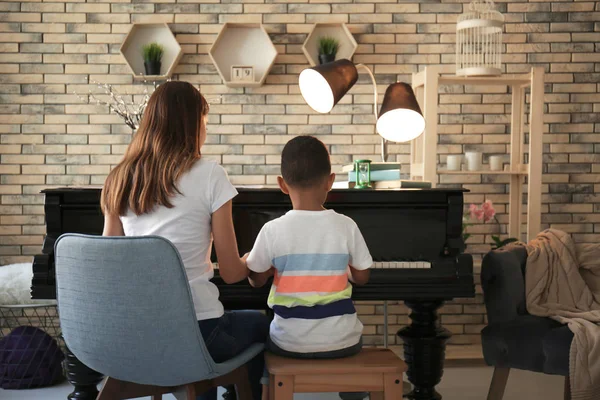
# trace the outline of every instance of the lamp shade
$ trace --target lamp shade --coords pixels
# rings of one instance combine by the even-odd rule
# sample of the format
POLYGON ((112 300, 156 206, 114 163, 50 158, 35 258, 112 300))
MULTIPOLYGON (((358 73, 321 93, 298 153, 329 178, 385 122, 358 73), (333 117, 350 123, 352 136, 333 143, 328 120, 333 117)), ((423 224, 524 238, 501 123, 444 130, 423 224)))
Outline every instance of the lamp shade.
POLYGON ((299 85, 301 93, 305 101, 311 108, 320 113, 328 113, 357 81, 358 73, 354 63, 346 59, 341 59, 336 61, 324 64, 303 70, 300 74, 299 79, 299 85))
POLYGON ((411 86, 405 83, 398 82, 390 85, 386 90, 378 118, 376 127, 378 134, 387 140, 395 142, 404 142, 412 140, 421 135, 425 128, 425 122, 422 113, 411 86))

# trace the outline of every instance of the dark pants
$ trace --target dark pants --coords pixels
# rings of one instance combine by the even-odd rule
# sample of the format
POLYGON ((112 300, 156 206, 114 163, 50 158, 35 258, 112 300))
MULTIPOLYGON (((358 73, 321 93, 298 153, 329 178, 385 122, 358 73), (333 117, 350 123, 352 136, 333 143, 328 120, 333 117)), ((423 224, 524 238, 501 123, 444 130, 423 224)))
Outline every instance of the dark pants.
MULTIPOLYGON (((258 311, 226 311, 224 315, 220 318, 198 321, 199 326, 208 351, 216 363, 224 362, 238 355, 254 343, 265 343, 268 336, 270 321, 266 316, 258 311)), ((254 400, 260 400, 262 390, 260 381, 264 368, 264 354, 260 353, 247 364, 249 377, 254 400)), ((217 390, 213 389, 196 398, 200 400, 216 400, 217 390)))
POLYGON ((278 346, 268 337, 266 345, 267 350, 278 356, 301 359, 333 359, 349 357, 360 353, 362 346, 362 339, 355 345, 345 348, 331 351, 304 353, 293 352, 282 349, 278 346))

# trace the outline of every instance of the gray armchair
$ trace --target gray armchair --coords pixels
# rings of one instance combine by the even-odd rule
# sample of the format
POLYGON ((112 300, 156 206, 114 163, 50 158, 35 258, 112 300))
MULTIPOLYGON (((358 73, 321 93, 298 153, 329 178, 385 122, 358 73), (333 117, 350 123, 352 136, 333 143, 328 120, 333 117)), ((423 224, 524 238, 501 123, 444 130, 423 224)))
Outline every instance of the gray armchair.
POLYGON ((573 335, 567 326, 548 318, 533 316, 528 313, 526 308, 524 275, 527 258, 526 248, 519 246, 511 246, 492 251, 485 256, 482 263, 481 280, 488 320, 488 324, 481 332, 484 358, 486 363, 495 368, 487 400, 502 400, 509 373, 511 368, 565 376, 565 400, 570 399, 569 375, 569 353, 573 335))
POLYGON ((252 399, 245 363, 262 354, 264 344, 255 344, 234 358, 223 363, 215 363, 206 349, 196 318, 186 274, 178 251, 168 240, 158 237, 104 237, 67 234, 61 236, 55 244, 57 289, 60 322, 65 342, 74 355, 88 367, 108 376, 98 399, 119 399, 153 395, 153 400, 160 399, 164 393, 175 393, 177 398, 195 399, 197 395, 213 387, 236 384, 240 400, 252 399))

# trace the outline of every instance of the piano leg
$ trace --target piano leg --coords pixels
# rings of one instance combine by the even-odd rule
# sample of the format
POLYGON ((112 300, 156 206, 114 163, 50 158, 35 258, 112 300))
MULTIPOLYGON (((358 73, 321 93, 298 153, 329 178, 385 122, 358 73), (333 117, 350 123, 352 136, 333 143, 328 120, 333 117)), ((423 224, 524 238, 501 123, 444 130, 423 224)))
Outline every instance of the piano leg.
POLYGON ((407 397, 412 400, 439 400, 443 397, 435 391, 435 386, 440 382, 443 372, 443 365, 445 354, 445 344, 452 334, 441 326, 437 312, 438 308, 442 306, 443 301, 424 301, 422 302, 404 302, 412 311, 410 316, 412 323, 398 332, 404 343, 404 352, 405 360, 408 365, 407 378, 415 386, 407 397))
POLYGON ((79 361, 71 351, 67 348, 66 357, 66 361, 67 379, 70 384, 74 386, 74 391, 66 397, 70 400, 95 400, 98 394, 97 385, 103 380, 103 375, 97 372, 92 370, 79 361))

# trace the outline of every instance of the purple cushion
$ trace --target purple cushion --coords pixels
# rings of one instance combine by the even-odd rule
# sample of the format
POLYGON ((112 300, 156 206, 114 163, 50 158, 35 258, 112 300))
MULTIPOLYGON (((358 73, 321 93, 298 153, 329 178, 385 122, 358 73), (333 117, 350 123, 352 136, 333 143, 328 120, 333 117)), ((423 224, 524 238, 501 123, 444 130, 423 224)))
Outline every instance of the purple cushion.
POLYGON ((61 365, 64 355, 54 339, 46 333, 38 328, 27 326, 22 326, 16 328, 0 341, 0 386, 4 389, 24 389, 48 386, 62 380, 62 369, 61 365))

